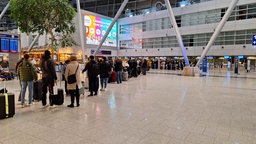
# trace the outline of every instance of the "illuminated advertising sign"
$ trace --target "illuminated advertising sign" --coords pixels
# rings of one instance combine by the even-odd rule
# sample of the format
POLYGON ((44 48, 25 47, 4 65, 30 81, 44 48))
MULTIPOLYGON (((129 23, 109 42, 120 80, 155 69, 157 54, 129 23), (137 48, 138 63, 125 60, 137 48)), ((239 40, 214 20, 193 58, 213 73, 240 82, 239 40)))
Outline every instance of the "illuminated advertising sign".
MULTIPOLYGON (((84 16, 84 24, 86 28, 86 43, 89 44, 98 45, 106 32, 112 21, 107 19, 94 16, 86 14, 84 16)), ((116 38, 117 32, 116 25, 115 23, 112 29, 106 39, 104 43, 102 44, 105 46, 110 46, 117 47, 116 42, 117 36, 116 38)))

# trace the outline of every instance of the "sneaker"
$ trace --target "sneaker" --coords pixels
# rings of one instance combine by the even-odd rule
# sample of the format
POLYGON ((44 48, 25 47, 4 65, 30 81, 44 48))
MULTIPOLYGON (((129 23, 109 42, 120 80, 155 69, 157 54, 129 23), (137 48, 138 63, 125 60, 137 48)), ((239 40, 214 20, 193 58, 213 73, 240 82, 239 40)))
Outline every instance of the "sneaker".
POLYGON ((100 91, 104 91, 104 88, 101 88, 100 91))
POLYGON ((30 105, 29 106, 33 105, 35 103, 32 102, 28 104, 30 105))

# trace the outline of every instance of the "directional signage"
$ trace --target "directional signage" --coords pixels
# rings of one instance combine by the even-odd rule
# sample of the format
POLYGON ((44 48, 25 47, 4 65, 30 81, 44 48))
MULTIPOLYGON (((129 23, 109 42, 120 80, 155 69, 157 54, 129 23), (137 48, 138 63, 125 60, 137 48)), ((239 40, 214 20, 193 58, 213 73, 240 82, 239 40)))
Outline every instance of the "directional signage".
POLYGON ((256 46, 256 35, 253 35, 252 40, 252 45, 255 46, 256 46))

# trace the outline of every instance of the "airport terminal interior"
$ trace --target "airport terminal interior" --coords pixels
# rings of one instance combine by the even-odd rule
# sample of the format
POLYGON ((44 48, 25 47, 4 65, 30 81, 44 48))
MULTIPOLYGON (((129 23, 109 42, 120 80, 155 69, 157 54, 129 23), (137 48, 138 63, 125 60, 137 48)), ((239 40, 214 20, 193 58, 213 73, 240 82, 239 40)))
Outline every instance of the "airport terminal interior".
MULTIPOLYGON (((52 53, 52 58, 56 65, 57 81, 55 88, 64 89, 65 85, 62 76, 62 68, 64 62, 75 55, 82 71, 90 55, 96 55, 97 59, 107 58, 109 62, 115 63, 118 59, 122 60, 123 66, 122 73, 123 81, 120 83, 116 81, 112 71, 106 89, 99 88, 97 95, 89 96, 88 83, 88 76, 82 72, 80 78, 86 91, 80 95, 80 106, 68 107, 72 98, 64 92, 64 104, 50 106, 49 97, 47 93, 47 105, 43 106, 41 100, 35 100, 29 105, 28 88, 25 97, 25 105, 21 105, 19 98, 21 87, 15 68, 18 61, 25 53, 29 55, 32 63, 39 68, 38 74, 39 82, 42 77, 39 64, 45 51, 49 49, 46 45, 49 41, 49 35, 27 34, 19 31, 14 20, 10 17, 11 9, 0 15, 0 57, 0 91, 4 88, 8 89, 8 94, 14 94, 15 116, 1 118, 10 113, 7 96, 0 94, 0 144, 256 144, 256 26, 256 0, 133 0, 129 0, 104 41, 98 52, 97 49, 106 33, 120 7, 127 0, 80 0, 81 14, 79 19, 77 0, 68 1, 76 10, 77 14, 74 20, 76 30, 73 36, 77 44, 71 47, 61 47, 52 53), (173 16, 169 11, 173 10, 173 16), (229 9, 232 5, 234 9, 229 9), (225 15, 230 12, 230 16, 225 15), (219 27, 222 22, 223 27, 219 27), (141 66, 146 63, 146 67, 141 66), (131 69, 135 64, 135 68, 131 69)), ((8 0, 2 0, 0 4, 0 14, 5 10, 8 0)))

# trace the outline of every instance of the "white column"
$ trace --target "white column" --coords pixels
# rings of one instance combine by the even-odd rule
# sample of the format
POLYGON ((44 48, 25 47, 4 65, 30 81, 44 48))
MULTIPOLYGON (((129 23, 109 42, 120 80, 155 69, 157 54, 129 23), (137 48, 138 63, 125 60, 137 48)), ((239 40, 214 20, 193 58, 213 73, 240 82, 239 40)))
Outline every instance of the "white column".
POLYGON ((79 25, 80 39, 82 51, 82 55, 83 63, 85 63, 85 45, 84 38, 85 40, 84 35, 85 34, 83 28, 82 18, 81 14, 82 16, 80 5, 80 0, 77 0, 77 5, 78 17, 79 21, 78 19, 79 23, 79 25))
POLYGON ((224 26, 226 22, 230 16, 237 3, 240 0, 233 0, 230 5, 222 19, 219 24, 216 28, 211 38, 206 47, 201 55, 200 59, 199 60, 196 65, 197 66, 199 66, 203 59, 206 55, 215 41, 221 31, 224 26))
POLYGON ((95 52, 94 55, 95 56, 103 44, 106 39, 108 35, 115 23, 118 19, 125 7, 129 0, 124 0, 121 6, 115 16, 113 20, 112 21, 112 22, 108 28, 101 41, 100 42, 100 43, 95 52))
POLYGON ((178 28, 174 14, 170 4, 169 0, 165 0, 165 4, 166 4, 169 15, 170 21, 172 22, 174 29, 176 33, 176 37, 179 44, 181 48, 182 52, 185 62, 186 66, 190 67, 188 66, 190 66, 186 52, 182 39, 181 35, 178 28))
POLYGON ((40 36, 38 33, 37 35, 34 39, 29 46, 28 51, 29 53, 31 51, 35 43, 38 39, 40 36))
POLYGON ((10 4, 10 2, 8 2, 8 3, 1 13, 0 16, 0 21, 1 19, 4 15, 6 11, 7 11, 10 4))

